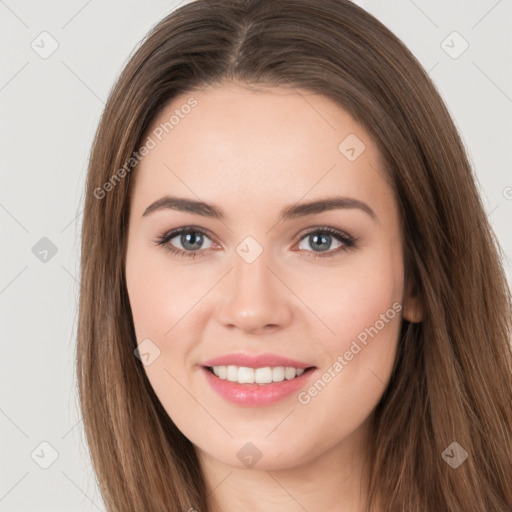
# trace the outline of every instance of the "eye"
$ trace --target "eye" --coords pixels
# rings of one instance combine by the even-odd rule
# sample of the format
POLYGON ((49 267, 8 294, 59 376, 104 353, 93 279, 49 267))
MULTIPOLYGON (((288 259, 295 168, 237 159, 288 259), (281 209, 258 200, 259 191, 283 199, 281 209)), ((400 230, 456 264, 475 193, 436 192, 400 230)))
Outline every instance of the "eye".
POLYGON ((353 237, 343 232, 333 228, 325 227, 320 228, 315 228, 304 235, 299 242, 299 246, 304 240, 312 247, 320 250, 308 251, 306 252, 312 252, 314 257, 330 257, 343 251, 345 251, 356 246, 356 239, 353 237), (335 250, 330 250, 333 238, 338 242, 339 246, 335 250))
MULTIPOLYGON (((202 247, 205 239, 211 240, 207 231, 202 228, 191 226, 177 228, 166 233, 158 238, 155 243, 159 246, 165 247, 170 253, 185 257, 190 257, 194 258, 198 255, 203 256, 200 251, 212 248, 213 242, 207 247, 202 247), (175 244, 181 245, 181 248, 176 246, 175 244), (171 243, 175 238, 176 242, 171 243)), ((307 253, 312 253, 313 257, 329 257, 351 248, 355 248, 357 239, 343 232, 333 228, 327 227, 316 228, 312 229, 302 236, 298 243, 298 246, 305 241, 309 243, 315 250, 306 250, 307 253), (339 245, 333 250, 331 250, 332 239, 335 239, 339 245)))
POLYGON ((188 227, 182 227, 171 231, 158 238, 156 245, 163 246, 170 252, 181 256, 194 258, 198 253, 198 251, 203 243, 205 237, 209 239, 206 231, 200 228, 190 226, 188 227), (177 243, 181 244, 181 249, 174 246, 171 242, 173 239, 177 239, 177 243))

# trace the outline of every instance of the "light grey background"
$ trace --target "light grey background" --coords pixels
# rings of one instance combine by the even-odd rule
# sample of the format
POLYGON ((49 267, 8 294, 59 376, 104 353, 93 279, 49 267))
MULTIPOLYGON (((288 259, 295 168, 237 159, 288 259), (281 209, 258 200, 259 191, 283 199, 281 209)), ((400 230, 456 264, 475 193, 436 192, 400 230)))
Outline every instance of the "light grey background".
MULTIPOLYGON (((0 512, 37 511, 86 511, 105 510, 90 465, 78 409, 74 366, 82 196, 89 149, 104 103, 118 73, 147 31, 180 2, 107 1, 91 0, 40 2, 25 0, 0 0, 1 59, 0 88, 1 171, 0 212, 2 247, 0 283, 1 326, 0 389, 0 512), (44 253, 46 236, 58 251, 44 253), (50 50, 55 40, 59 47, 45 59, 39 55, 50 50), (52 448, 59 456, 53 461, 52 448)), ((506 266, 510 282, 512 190, 512 141, 511 0, 434 1, 416 0, 360 0, 356 2, 376 16, 406 43, 433 78, 458 126, 478 176, 488 215, 506 254, 506 266), (460 55, 466 40, 470 47, 460 55)))

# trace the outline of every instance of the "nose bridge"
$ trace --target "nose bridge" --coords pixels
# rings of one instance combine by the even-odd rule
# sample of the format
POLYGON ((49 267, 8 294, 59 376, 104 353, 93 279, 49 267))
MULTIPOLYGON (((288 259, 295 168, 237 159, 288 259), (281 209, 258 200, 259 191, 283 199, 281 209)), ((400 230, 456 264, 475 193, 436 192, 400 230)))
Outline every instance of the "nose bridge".
POLYGON ((234 270, 226 281, 223 292, 224 297, 220 311, 220 321, 225 325, 234 325, 244 330, 250 331, 281 327, 291 319, 291 312, 285 287, 270 269, 272 265, 270 251, 266 250, 253 239, 245 239, 236 249, 233 259, 234 270))

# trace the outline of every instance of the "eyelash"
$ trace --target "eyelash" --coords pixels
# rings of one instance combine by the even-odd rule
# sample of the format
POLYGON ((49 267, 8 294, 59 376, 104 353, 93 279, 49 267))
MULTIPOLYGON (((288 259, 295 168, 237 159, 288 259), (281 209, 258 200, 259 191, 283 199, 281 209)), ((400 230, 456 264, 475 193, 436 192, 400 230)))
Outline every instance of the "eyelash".
MULTIPOLYGON (((307 232, 299 239, 299 243, 312 234, 327 234, 332 236, 344 245, 336 249, 321 253, 316 253, 313 251, 305 251, 313 254, 314 258, 319 257, 323 258, 327 257, 331 257, 341 252, 357 247, 356 241, 359 239, 336 229, 325 226, 312 229, 307 232)), ((201 228, 192 226, 178 228, 165 233, 155 241, 156 245, 161 246, 171 253, 178 256, 195 258, 200 251, 184 251, 173 246, 168 242, 172 239, 184 232, 195 233, 199 232, 211 239, 209 233, 205 230, 201 228)))

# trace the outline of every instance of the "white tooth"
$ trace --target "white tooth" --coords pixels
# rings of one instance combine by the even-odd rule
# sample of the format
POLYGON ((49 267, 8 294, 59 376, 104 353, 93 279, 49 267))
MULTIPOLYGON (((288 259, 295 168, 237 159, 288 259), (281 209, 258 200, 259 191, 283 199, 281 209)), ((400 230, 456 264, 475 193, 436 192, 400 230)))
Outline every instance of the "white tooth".
POLYGON ((232 382, 245 383, 250 383, 267 384, 273 382, 280 382, 284 380, 290 380, 303 374, 305 369, 296 369, 292 367, 266 367, 253 369, 248 367, 239 367, 232 364, 227 366, 218 366, 212 367, 213 373, 221 379, 226 379, 232 382))
POLYGON ((272 369, 269 367, 263 367, 265 368, 260 368, 256 369, 254 373, 255 373, 254 379, 256 383, 265 384, 263 383, 268 383, 272 382, 272 369))
POLYGON ((238 381, 238 367, 234 365, 230 365, 228 366, 227 367, 227 380, 234 382, 238 381))
POLYGON ((272 370, 272 380, 275 382, 280 382, 284 380, 285 376, 285 367, 274 367, 272 370))
POLYGON ((254 383, 254 376, 255 372, 253 368, 243 367, 239 367, 238 370, 238 382, 241 383, 254 383))
POLYGON ((285 370, 285 378, 288 380, 293 379, 296 375, 296 369, 292 367, 286 367, 285 370))

